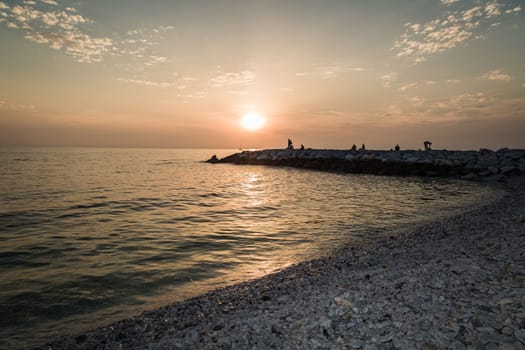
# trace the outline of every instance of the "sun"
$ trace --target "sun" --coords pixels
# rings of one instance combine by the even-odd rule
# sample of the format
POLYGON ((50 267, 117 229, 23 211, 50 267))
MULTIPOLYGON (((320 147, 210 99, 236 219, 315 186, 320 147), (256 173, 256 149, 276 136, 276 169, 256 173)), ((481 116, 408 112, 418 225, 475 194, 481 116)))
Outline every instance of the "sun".
POLYGON ((252 112, 248 112, 250 113, 245 113, 240 120, 241 126, 250 131, 255 131, 261 129, 266 123, 266 118, 262 115, 258 113, 252 112))

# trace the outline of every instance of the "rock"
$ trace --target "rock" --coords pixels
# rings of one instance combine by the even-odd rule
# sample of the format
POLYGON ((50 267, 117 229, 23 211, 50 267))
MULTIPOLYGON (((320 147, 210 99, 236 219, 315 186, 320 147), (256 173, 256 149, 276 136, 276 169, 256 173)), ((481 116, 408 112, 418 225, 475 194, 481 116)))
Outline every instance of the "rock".
POLYGON ((497 174, 499 173, 499 169, 495 166, 490 166, 486 169, 492 174, 497 174))
POLYGON ((322 329, 326 330, 330 330, 332 327, 332 320, 324 316, 323 315, 319 321, 319 323, 322 329))
POLYGON ((364 345, 365 343, 360 339, 353 339, 349 341, 349 343, 350 347, 354 349, 361 349, 364 345))
POLYGON ((469 173, 469 174, 462 176, 461 179, 466 180, 476 180, 478 177, 479 176, 475 173, 469 173))
POLYGON ((509 336, 512 336, 514 332, 513 332, 512 328, 508 327, 504 327, 502 330, 502 334, 509 336))
POLYGON ((517 170, 519 169, 514 166, 508 165, 510 166, 503 166, 500 170, 500 171, 503 175, 507 175, 514 172, 519 171, 517 170))
POLYGON ((524 329, 514 330, 514 335, 521 343, 525 343, 525 331, 524 329))
POLYGON ((348 308, 352 308, 354 307, 353 303, 349 300, 345 299, 346 298, 340 297, 339 296, 334 298, 335 303, 339 306, 347 307, 348 308))
POLYGON ((218 163, 219 161, 219 160, 216 155, 214 155, 209 159, 206 161, 209 163, 218 163))

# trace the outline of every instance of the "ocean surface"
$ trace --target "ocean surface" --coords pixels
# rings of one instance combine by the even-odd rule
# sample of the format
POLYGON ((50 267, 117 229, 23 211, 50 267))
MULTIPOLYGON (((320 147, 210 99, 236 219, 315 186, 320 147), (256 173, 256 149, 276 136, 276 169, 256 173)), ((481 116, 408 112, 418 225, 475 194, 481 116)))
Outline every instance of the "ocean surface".
POLYGON ((27 149, 0 149, 0 348, 23 348, 40 344, 62 335, 89 329, 222 286, 259 277, 292 264, 320 255, 340 246, 363 240, 379 239, 390 230, 452 213, 501 195, 498 191, 474 183, 443 179, 407 178, 340 174, 285 168, 204 163, 211 155, 226 156, 236 150, 114 149, 75 148, 27 149))

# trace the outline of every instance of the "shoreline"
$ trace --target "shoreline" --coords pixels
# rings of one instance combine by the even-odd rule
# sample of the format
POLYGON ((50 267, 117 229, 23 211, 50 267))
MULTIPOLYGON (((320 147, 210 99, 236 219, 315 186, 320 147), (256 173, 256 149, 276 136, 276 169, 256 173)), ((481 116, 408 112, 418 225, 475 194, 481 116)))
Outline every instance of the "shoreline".
POLYGON ((393 232, 384 239, 341 248, 323 257, 294 265, 259 279, 229 286, 93 330, 59 339, 39 348, 44 349, 115 349, 240 348, 365 348, 369 349, 410 348, 496 348, 523 349, 525 345, 525 188, 525 176, 512 177, 504 187, 509 195, 494 202, 430 223, 424 223, 404 232, 393 232))

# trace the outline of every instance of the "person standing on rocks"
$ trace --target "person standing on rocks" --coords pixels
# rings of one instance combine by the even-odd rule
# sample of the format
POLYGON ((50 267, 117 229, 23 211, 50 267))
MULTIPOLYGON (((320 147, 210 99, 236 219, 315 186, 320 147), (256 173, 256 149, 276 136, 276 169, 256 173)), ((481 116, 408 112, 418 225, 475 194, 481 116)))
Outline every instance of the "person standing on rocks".
POLYGON ((289 138, 288 139, 288 144, 287 149, 294 149, 292 140, 289 138))

